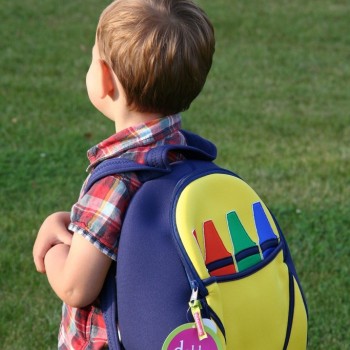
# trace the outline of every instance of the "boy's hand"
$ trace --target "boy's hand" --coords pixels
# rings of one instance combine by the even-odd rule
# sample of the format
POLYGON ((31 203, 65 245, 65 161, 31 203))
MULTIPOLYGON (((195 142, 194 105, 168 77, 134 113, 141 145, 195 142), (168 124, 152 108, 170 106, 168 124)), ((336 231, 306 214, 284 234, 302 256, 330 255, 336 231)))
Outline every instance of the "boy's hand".
POLYGON ((70 222, 70 216, 69 212, 57 212, 47 217, 43 223, 38 233, 33 249, 33 255, 34 261, 37 271, 41 273, 45 273, 44 259, 47 252, 52 246, 63 243, 70 246, 72 238, 72 233, 68 230, 68 226, 70 222))
POLYGON ((80 234, 72 234, 67 228, 70 222, 70 215, 66 212, 58 212, 49 216, 43 223, 38 233, 33 249, 34 262, 38 271, 42 273, 46 273, 51 286, 61 300, 67 304, 74 307, 83 307, 93 302, 99 295, 112 260, 98 249, 80 234))

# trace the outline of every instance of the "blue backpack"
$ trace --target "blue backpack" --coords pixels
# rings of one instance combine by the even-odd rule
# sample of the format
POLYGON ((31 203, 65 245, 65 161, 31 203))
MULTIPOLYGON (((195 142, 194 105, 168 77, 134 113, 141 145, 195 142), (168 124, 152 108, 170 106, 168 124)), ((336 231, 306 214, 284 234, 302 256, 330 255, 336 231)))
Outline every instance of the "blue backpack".
POLYGON ((110 270, 100 297, 108 334, 109 349, 144 350, 302 350, 307 348, 307 309, 305 300, 286 241, 274 217, 253 189, 235 174, 214 164, 216 149, 212 143, 194 134, 183 131, 187 141, 187 146, 167 145, 154 148, 148 152, 145 166, 123 158, 107 159, 97 166, 88 181, 87 190, 97 181, 105 176, 135 171, 143 184, 133 197, 127 210, 121 232, 117 262, 110 270), (168 152, 179 152, 185 156, 185 160, 173 163, 168 162, 168 152))

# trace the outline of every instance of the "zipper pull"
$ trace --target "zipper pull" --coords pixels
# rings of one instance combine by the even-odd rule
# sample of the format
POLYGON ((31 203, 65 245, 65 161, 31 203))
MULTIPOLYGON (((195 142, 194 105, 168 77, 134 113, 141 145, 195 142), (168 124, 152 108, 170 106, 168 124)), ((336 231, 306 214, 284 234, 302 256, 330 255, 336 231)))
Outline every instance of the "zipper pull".
POLYGON ((197 331, 199 339, 200 340, 207 338, 207 334, 204 327, 202 318, 201 313, 202 306, 200 301, 198 299, 198 287, 193 287, 191 296, 189 304, 191 311, 195 324, 197 331))

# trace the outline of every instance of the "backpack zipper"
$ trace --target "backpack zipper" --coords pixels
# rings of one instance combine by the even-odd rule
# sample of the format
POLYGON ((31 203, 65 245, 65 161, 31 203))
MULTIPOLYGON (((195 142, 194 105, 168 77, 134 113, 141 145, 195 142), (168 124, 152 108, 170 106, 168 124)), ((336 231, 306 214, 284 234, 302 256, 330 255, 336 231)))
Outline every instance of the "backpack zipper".
POLYGON ((225 328, 221 320, 217 315, 215 311, 206 303, 206 306, 208 310, 210 318, 214 321, 220 330, 224 337, 226 343, 226 333, 225 328))
POLYGON ((239 178, 239 176, 227 170, 219 168, 213 163, 212 163, 214 167, 203 171, 203 170, 181 177, 174 189, 174 197, 170 220, 172 227, 172 232, 176 243, 176 247, 179 253, 179 255, 183 264, 191 286, 191 289, 193 289, 192 283, 196 282, 201 296, 205 298, 208 294, 208 291, 203 281, 198 274, 193 265, 183 245, 180 237, 177 230, 175 216, 175 209, 180 195, 187 184, 191 182, 200 177, 216 173, 223 174, 231 175, 239 178))
POLYGON ((179 253, 180 258, 184 266, 192 292, 189 304, 196 326, 199 339, 203 339, 207 337, 203 324, 200 310, 204 308, 210 319, 212 319, 220 330, 226 342, 226 335, 225 328, 221 320, 207 302, 205 298, 208 294, 208 291, 204 282, 199 276, 187 254, 177 230, 175 217, 175 210, 178 198, 181 193, 183 188, 190 182, 201 176, 209 175, 213 173, 222 173, 237 176, 231 172, 216 168, 217 169, 210 169, 204 172, 201 172, 195 175, 191 174, 188 176, 181 179, 176 186, 174 192, 175 194, 173 207, 171 211, 171 222, 173 227, 172 232, 176 243, 176 247, 179 253), (201 299, 198 299, 198 295, 200 295, 201 299))
POLYGON ((204 327, 203 322, 201 311, 202 309, 202 304, 201 302, 198 298, 198 290, 197 283, 193 283, 196 281, 192 281, 193 286, 190 300, 189 305, 195 324, 196 327, 199 340, 202 340, 208 337, 204 327))
POLYGON ((197 281, 191 281, 192 291, 191 298, 189 304, 195 324, 197 329, 198 335, 200 340, 204 339, 207 337, 203 323, 202 315, 200 310, 204 310, 204 317, 208 317, 210 320, 211 318, 220 330, 226 342, 226 335, 225 328, 221 320, 216 313, 210 306, 207 301, 205 297, 198 299, 198 285, 197 281))

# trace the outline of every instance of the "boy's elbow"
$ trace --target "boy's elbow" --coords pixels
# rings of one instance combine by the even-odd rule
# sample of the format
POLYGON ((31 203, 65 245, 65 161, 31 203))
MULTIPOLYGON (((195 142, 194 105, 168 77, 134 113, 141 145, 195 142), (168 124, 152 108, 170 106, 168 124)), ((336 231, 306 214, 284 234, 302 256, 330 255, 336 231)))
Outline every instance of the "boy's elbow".
POLYGON ((96 300, 97 296, 87 293, 83 291, 76 290, 72 289, 74 290, 62 291, 62 293, 58 294, 59 298, 66 304, 72 307, 77 308, 82 308, 87 306, 91 304, 96 300))
POLYGON ((72 307, 81 308, 89 305, 93 303, 96 299, 98 297, 99 291, 95 290, 95 289, 80 285, 79 283, 67 283, 67 280, 63 278, 57 279, 52 278, 49 274, 47 277, 52 288, 58 297, 66 304, 72 307))

